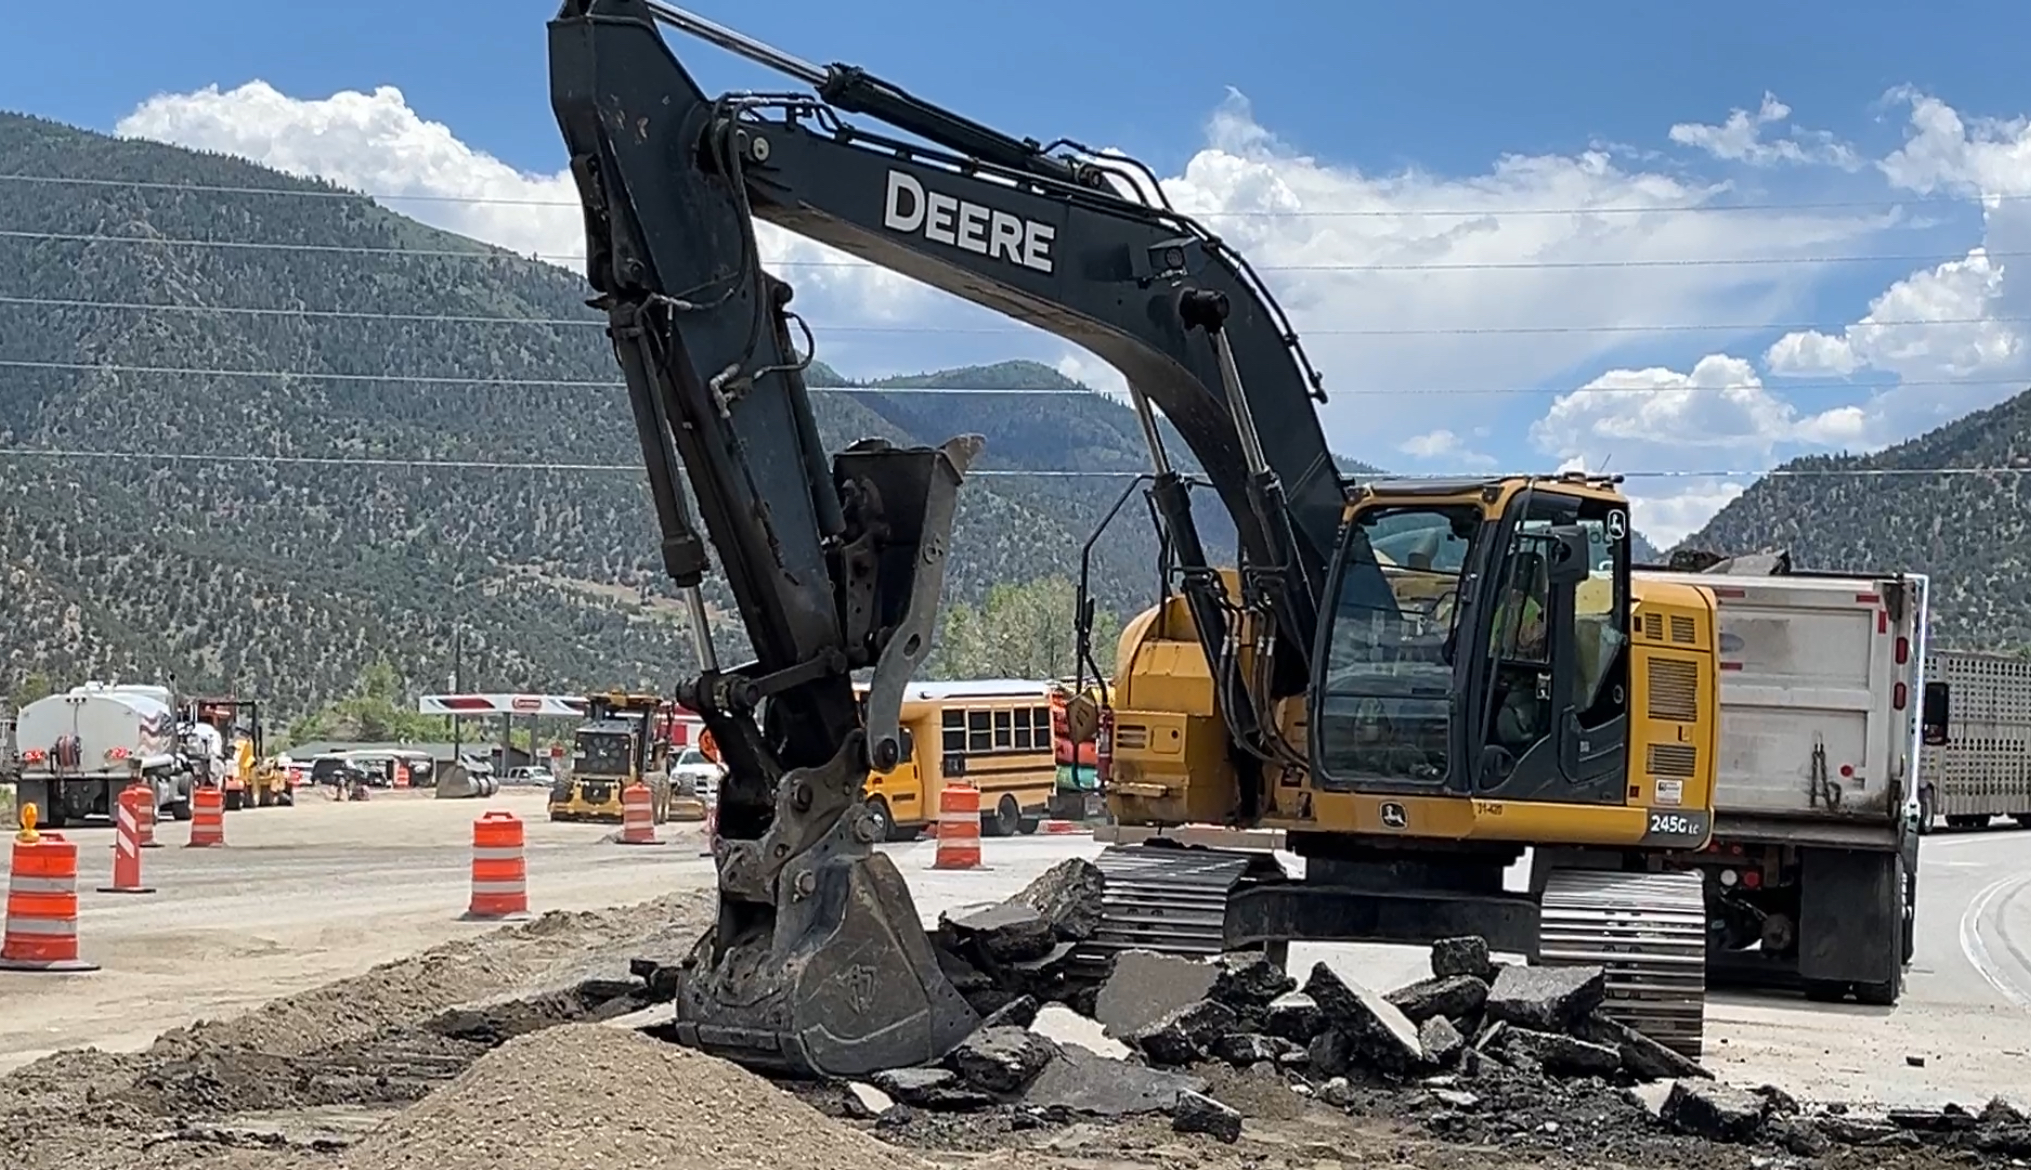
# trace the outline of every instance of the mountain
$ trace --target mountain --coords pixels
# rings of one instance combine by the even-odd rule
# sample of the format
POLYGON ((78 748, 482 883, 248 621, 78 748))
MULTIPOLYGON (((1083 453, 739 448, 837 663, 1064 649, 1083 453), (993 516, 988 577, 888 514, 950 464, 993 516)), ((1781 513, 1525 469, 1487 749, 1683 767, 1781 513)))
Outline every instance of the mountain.
MULTIPOLYGON (((0 182, 0 398, 0 584, 7 592, 0 694, 37 673, 62 686, 87 678, 176 679, 183 688, 261 695, 283 716, 333 700, 370 664, 385 656, 414 689, 446 686, 460 629, 466 685, 479 689, 669 686, 693 661, 681 610, 661 573, 631 414, 581 276, 419 224, 354 194, 231 158, 91 133, 39 118, 0 114, 0 174, 94 179, 98 183, 0 182)), ((986 436, 983 470, 1140 472, 1148 461, 1131 411, 1032 362, 888 378, 862 387, 814 363, 814 408, 828 448, 871 434, 914 445, 973 430, 986 436), (978 388, 980 396, 866 392, 917 385, 978 388), (1015 397, 986 392, 1012 388, 1063 389, 1064 395, 1015 397)), ((980 476, 963 488, 947 597, 972 602, 998 582, 1077 574, 1082 546, 1128 480, 980 476)), ((1154 596, 1156 541, 1134 500, 1094 549, 1093 580, 1101 605, 1130 614, 1154 596)), ((1210 547, 1233 547, 1218 507, 1203 507, 1210 547)), ((721 626, 723 654, 740 653, 738 624, 721 626)), ((716 581, 708 597, 722 611, 731 601, 716 581)))
POLYGON ((1930 576, 1932 640, 1937 644, 1973 649, 2005 650, 2031 647, 2031 476, 2031 392, 1871 455, 1816 456, 1794 460, 1746 490, 1680 547, 1738 554, 1788 546, 1800 570, 1924 572, 1930 576), (1983 474, 1936 474, 1941 469, 1993 469, 1983 474))

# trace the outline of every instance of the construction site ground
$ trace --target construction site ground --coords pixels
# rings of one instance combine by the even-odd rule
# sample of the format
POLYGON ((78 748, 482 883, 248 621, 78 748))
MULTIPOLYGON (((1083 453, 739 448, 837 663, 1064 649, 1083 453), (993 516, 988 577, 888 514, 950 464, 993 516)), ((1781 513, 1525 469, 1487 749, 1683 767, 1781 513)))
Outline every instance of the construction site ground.
MULTIPOLYGON (((102 969, 86 975, 0 974, 0 1166, 102 1170, 179 1166, 356 1170, 402 1167, 635 1166, 651 1150, 668 1166, 984 1167, 1309 1166, 1375 1160, 1439 1167, 1605 1164, 1601 1157, 1435 1144, 1380 1119, 1352 1120, 1272 1085, 1225 1085, 1250 1118, 1236 1146, 1173 1134, 1162 1120, 1029 1128, 945 1118, 896 1129, 832 1117, 729 1066, 590 1019, 591 1007, 564 992, 590 978, 625 979, 630 957, 679 958, 708 920, 712 874, 697 825, 663 825, 659 847, 613 844, 614 826, 549 824, 539 790, 512 790, 484 802, 382 792, 361 805, 308 798, 297 807, 229 813, 226 848, 183 849, 187 826, 165 822, 143 871, 153 895, 100 894, 111 864, 110 829, 67 830, 81 846, 81 951, 102 969), (489 807, 513 810, 527 822, 531 923, 464 922, 473 818, 489 807), (482 1014, 447 1032, 444 1013, 476 1004, 482 1014)), ((1810 1101, 1923 1107, 2031 1096, 2031 835, 2004 830, 1930 838, 1924 843, 1917 953, 1904 999, 1894 1010, 1812 1004, 1784 994, 1714 993, 1709 1006, 1706 1065, 1730 1083, 1779 1085, 1810 1101)), ((934 871, 932 842, 885 847, 911 883, 922 915, 1001 900, 1058 861, 1102 848, 1082 835, 986 839, 983 870, 934 871)), ((1421 949, 1293 947, 1294 970, 1323 958, 1352 980, 1387 988, 1424 974, 1421 949)), ((1700 1165, 1750 1166, 1750 1150, 1715 1145, 1700 1165)), ((1938 1155, 1873 1151, 1861 1161, 1884 1166, 1938 1155)))

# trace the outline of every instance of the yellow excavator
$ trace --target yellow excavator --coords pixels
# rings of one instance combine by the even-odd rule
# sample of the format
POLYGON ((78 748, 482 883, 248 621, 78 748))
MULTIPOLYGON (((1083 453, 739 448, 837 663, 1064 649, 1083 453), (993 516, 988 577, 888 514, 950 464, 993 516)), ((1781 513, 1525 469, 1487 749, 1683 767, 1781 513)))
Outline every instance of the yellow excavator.
POLYGON ((763 220, 1042 329, 1094 353, 1123 374, 1151 461, 1146 490, 1167 552, 1162 600, 1122 635, 1108 705, 1087 721, 1105 727, 1108 800, 1119 820, 1163 826, 1200 821, 1281 828, 1306 870, 1289 878, 1271 855, 1145 843, 1103 853, 1110 894, 1096 948, 1284 951, 1294 939, 1418 942, 1470 933, 1541 963, 1610 961, 1611 1010, 1682 1051, 1698 1051, 1704 988, 1702 882, 1668 863, 1711 837, 1718 662, 1712 590, 1631 579, 1628 507, 1615 480, 1578 475, 1352 483, 1341 475, 1313 410, 1325 394, 1287 318, 1242 255, 1165 202, 1149 168, 1120 156, 1008 136, 927 102, 855 66, 810 64, 658 0, 568 0, 550 27, 551 97, 585 218, 588 275, 629 391, 669 575, 689 605, 699 670, 675 694, 707 724, 723 762, 715 847, 720 913, 685 964, 673 1014, 679 1040, 758 1067, 842 1076, 939 1060, 980 1022, 942 972, 862 786, 902 758, 901 700, 934 635, 958 489, 983 441, 963 435, 932 449, 866 438, 826 456, 801 374, 812 358, 788 285, 762 269, 754 225, 763 220), (663 38, 664 25, 787 74, 813 92, 706 95, 663 38), (701 587, 713 559, 733 597, 754 660, 723 665, 701 587), (1535 864, 1527 889, 1508 890, 1503 875, 1530 848, 1535 864), (1181 467, 1157 422, 1159 411, 1196 466, 1181 467), (1194 484, 1208 488, 1219 513, 1195 516, 1194 484), (847 113, 878 120, 910 141, 848 123, 847 113), (1239 550, 1237 568, 1209 560, 1214 543, 1239 550))

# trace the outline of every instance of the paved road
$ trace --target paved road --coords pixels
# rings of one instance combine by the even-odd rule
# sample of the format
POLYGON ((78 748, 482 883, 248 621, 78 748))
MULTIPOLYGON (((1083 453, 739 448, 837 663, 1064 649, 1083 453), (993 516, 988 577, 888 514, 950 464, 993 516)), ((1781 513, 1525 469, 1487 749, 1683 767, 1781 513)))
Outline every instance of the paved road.
MULTIPOLYGON (((548 824, 538 794, 512 791, 487 802, 392 799, 229 814, 227 850, 181 850, 182 826, 164 826, 165 847, 146 853, 146 877, 162 891, 150 896, 82 895, 82 948, 105 969, 89 976, 0 975, 0 1072, 59 1047, 141 1047, 163 1029, 319 984, 489 926, 458 921, 468 895, 470 821, 483 807, 513 808, 528 824, 531 901, 535 909, 585 909, 629 903, 713 880, 695 826, 665 826, 666 847, 636 849, 603 842, 611 827, 548 824)), ((1709 1003, 1709 1066, 1732 1082, 1777 1083, 1809 1097, 1854 1103, 1936 1105, 1951 1099, 1977 1105, 2001 1089, 2022 1096, 2031 1088, 2031 832, 1997 830, 1927 838, 1922 852, 1920 936, 1905 998, 1895 1009, 1818 1005, 1781 995, 1716 994, 1709 1003)), ((945 909, 999 901, 1066 856, 1092 856, 1102 847, 1083 836, 1042 836, 984 841, 984 870, 934 870, 935 843, 884 846, 910 883, 927 924, 945 909)), ((1417 947, 1293 947, 1299 973, 1322 958, 1349 977, 1385 989, 1424 975, 1425 955, 1417 947)), ((86 887, 99 885, 110 856, 108 830, 69 832, 81 843, 86 887)))

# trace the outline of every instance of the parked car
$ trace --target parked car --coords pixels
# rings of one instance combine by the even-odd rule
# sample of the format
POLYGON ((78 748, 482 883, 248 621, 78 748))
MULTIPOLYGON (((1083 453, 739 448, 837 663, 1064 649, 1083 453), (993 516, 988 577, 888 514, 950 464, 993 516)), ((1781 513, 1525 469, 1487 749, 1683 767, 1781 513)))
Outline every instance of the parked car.
POLYGON ((715 803, 718 785, 726 770, 724 765, 712 760, 694 746, 682 750, 672 762, 669 769, 672 781, 680 785, 688 782, 697 798, 709 806, 715 803))
POLYGON ((510 785, 547 787, 554 783, 554 777, 548 768, 538 766, 519 766, 509 770, 506 781, 510 785))

